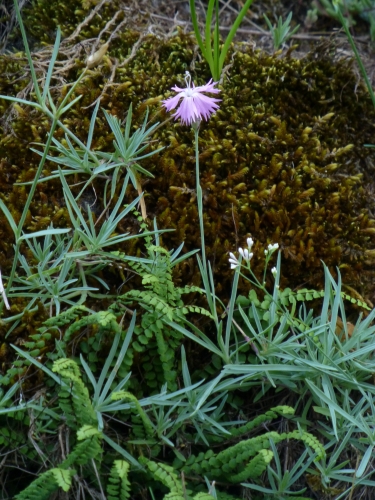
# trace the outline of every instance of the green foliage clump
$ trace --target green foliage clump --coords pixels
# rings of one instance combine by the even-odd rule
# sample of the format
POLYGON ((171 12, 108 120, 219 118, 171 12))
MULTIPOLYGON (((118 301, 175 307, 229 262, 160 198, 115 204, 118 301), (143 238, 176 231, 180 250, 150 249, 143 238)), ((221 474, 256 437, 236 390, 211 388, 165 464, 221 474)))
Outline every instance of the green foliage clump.
POLYGON ((136 339, 132 344, 133 349, 137 352, 142 354, 143 367, 147 384, 154 389, 166 382, 169 388, 173 390, 177 389, 176 380, 177 376, 176 367, 175 353, 182 343, 183 335, 163 322, 164 318, 177 323, 181 323, 182 317, 191 312, 211 316, 203 307, 186 305, 182 299, 182 294, 202 293, 201 289, 195 286, 176 287, 172 277, 173 263, 169 252, 160 246, 147 244, 148 260, 139 261, 127 260, 128 266, 142 278, 142 289, 133 289, 120 296, 111 307, 115 309, 122 304, 139 304, 144 310, 140 323, 135 329, 136 339))
MULTIPOLYGON (((224 293, 231 276, 226 253, 239 245, 250 234, 256 239, 254 269, 259 271, 263 264, 262 255, 269 242, 278 242, 284 256, 284 286, 294 287, 308 281, 315 286, 322 283, 321 259, 332 269, 339 266, 346 283, 366 295, 372 286, 373 239, 375 222, 371 215, 373 209, 372 182, 367 166, 370 153, 361 146, 372 139, 372 111, 365 91, 359 86, 346 61, 333 62, 328 51, 322 48, 303 59, 283 58, 254 51, 244 44, 231 49, 228 59, 229 66, 222 82, 220 108, 208 123, 202 124, 200 135, 201 186, 203 190, 207 255, 214 259, 219 293, 224 293)), ((181 32, 165 40, 149 35, 140 38, 134 31, 124 30, 110 41, 108 51, 98 66, 88 70, 76 92, 84 96, 65 118, 66 125, 83 139, 89 128, 92 102, 101 97, 101 107, 122 118, 132 102, 136 127, 141 125, 145 109, 149 106, 151 120, 168 115, 160 110, 160 99, 167 97, 173 84, 180 84, 185 70, 190 70, 197 85, 206 82, 209 76, 207 65, 194 59, 194 38, 181 32), (127 59, 127 55, 136 42, 136 51, 127 59), (114 67, 114 57, 118 57, 119 65, 114 67)), ((195 196, 194 157, 191 130, 171 121, 154 131, 152 149, 162 145, 167 148, 142 164, 155 176, 143 183, 148 217, 156 216, 161 227, 175 229, 174 233, 164 234, 162 242, 170 247, 185 241, 185 252, 199 247, 199 227, 195 196)), ((46 130, 44 120, 28 110, 21 109, 12 124, 16 137, 2 128, 1 156, 13 167, 7 175, 0 173, 3 199, 7 198, 16 219, 21 209, 25 188, 11 183, 31 180, 36 167, 36 156, 24 150, 30 139, 42 141, 46 130)), ((56 181, 40 184, 39 197, 33 204, 27 230, 41 230, 52 220, 58 226, 68 219, 56 181)), ((117 2, 102 8, 94 23, 85 23, 74 39, 74 43, 96 35, 96 22, 103 26, 116 12, 117 2)), ((50 33, 56 22, 61 22, 67 14, 60 4, 52 17, 46 14, 56 3, 48 1, 48 9, 29 16, 42 15, 43 19, 33 29, 48 22, 42 33, 50 33)), ((114 139, 99 112, 97 130, 92 147, 106 151, 114 139)), ((180 280, 199 285, 199 268, 190 261, 179 267, 180 280)), ((74 69, 66 70, 66 82, 73 81, 84 66, 84 56, 81 52, 74 69)), ((81 20, 89 6, 71 0, 68 10, 81 20)), ((1 245, 4 255, 11 254, 10 237, 6 222, 2 220, 4 235, 1 245)), ((127 252, 140 253, 139 245, 134 240, 127 245, 127 252)), ((124 220, 119 227, 119 231, 128 229, 134 223, 124 220)), ((6 88, 10 94, 17 93, 10 81, 6 88)), ((6 269, 10 263, 7 256, 1 266, 6 269)), ((65 87, 54 91, 64 96, 65 87)), ((40 0, 39 7, 47 3, 40 0)))
MULTIPOLYGON (((55 379, 60 385, 58 400, 67 428, 74 431, 75 436, 69 434, 71 451, 61 463, 46 470, 25 489, 14 497, 18 500, 39 498, 46 499, 59 488, 66 492, 72 489, 72 479, 79 475, 89 478, 102 490, 100 475, 104 461, 103 446, 106 442, 112 446, 116 452, 127 453, 119 444, 114 443, 107 434, 109 429, 103 425, 102 411, 116 411, 118 418, 127 405, 117 405, 117 401, 129 401, 140 415, 143 421, 146 443, 156 445, 148 439, 154 437, 154 426, 138 400, 131 394, 122 390, 112 392, 110 399, 106 398, 110 383, 114 381, 116 367, 111 373, 105 387, 101 388, 108 370, 105 366, 97 384, 85 363, 82 364, 95 390, 92 397, 81 377, 79 366, 72 360, 61 358, 54 362, 53 371, 43 369, 53 377, 55 372, 60 378, 55 379)), ((145 466, 153 479, 160 483, 170 491, 163 498, 178 500, 189 498, 196 500, 215 498, 209 493, 197 490, 193 483, 186 483, 180 479, 181 470, 188 477, 192 474, 200 476, 206 476, 210 479, 221 478, 221 483, 238 484, 245 480, 258 478, 266 469, 273 457, 270 447, 285 439, 296 439, 306 443, 321 459, 325 454, 325 450, 316 438, 305 431, 296 430, 288 433, 267 432, 259 436, 244 440, 223 449, 216 454, 212 449, 196 456, 192 455, 186 460, 176 459, 173 465, 153 461, 143 456, 139 457, 139 465, 133 456, 128 455, 133 465, 145 466)), ((130 498, 131 484, 128 478, 130 467, 127 461, 117 459, 114 462, 108 477, 105 481, 110 500, 126 500, 130 498)), ((293 415, 294 410, 286 406, 274 408, 250 422, 237 428, 232 432, 232 436, 238 436, 251 430, 263 423, 278 417, 293 415)), ((124 354, 119 354, 117 364, 121 363, 124 354)), ((231 495, 225 493, 222 498, 232 499, 231 495)), ((142 474, 146 471, 138 470, 133 473, 142 474)), ((126 341, 121 352, 129 345, 126 341)), ((121 382, 117 387, 121 387, 125 382, 121 382)))
MULTIPOLYGON (((249 479, 256 479, 264 472, 274 456, 272 451, 269 448, 271 447, 270 440, 272 440, 275 444, 287 439, 299 439, 312 448, 319 458, 325 456, 325 452, 324 448, 314 435, 304 431, 295 431, 281 434, 272 431, 263 434, 259 436, 244 440, 216 454, 213 450, 209 450, 205 453, 201 453, 197 456, 191 455, 181 467, 186 475, 193 474, 206 475, 210 478, 237 484, 249 479)), ((293 410, 287 407, 287 410, 293 410)))
MULTIPOLYGON (((252 289, 244 307, 234 311, 239 273, 235 275, 230 303, 219 321, 212 273, 203 280, 211 313, 182 301, 183 294, 197 294, 199 274, 190 259, 177 258, 182 246, 170 253, 162 247, 158 234, 154 246, 146 236, 144 245, 123 240, 121 233, 142 233, 147 227, 146 215, 130 220, 124 217, 136 201, 124 209, 110 231, 103 219, 113 200, 121 211, 125 197, 134 195, 127 182, 131 172, 134 190, 145 192, 141 213, 158 218, 162 226, 177 230, 163 235, 163 243, 186 241, 187 251, 199 245, 191 131, 170 122, 148 128, 156 142, 142 146, 160 154, 144 162, 153 175, 144 180, 136 175, 148 172, 125 156, 115 144, 117 165, 114 175, 92 176, 80 193, 61 176, 65 202, 51 172, 51 158, 28 215, 28 202, 19 224, 29 232, 49 227, 52 218, 58 227, 87 218, 95 238, 78 240, 77 248, 64 247, 77 266, 84 266, 88 239, 95 251, 91 264, 102 256, 95 226, 103 232, 104 243, 118 246, 96 269, 97 274, 82 273, 90 282, 95 278, 107 294, 83 295, 86 287, 76 289, 65 304, 80 294, 80 306, 60 312, 60 302, 55 303, 56 315, 35 332, 35 324, 28 324, 29 339, 23 345, 29 352, 13 347, 27 362, 17 360, 2 382, 22 375, 24 367, 34 365, 52 378, 47 394, 24 403, 22 393, 13 407, 8 405, 22 384, 15 384, 0 401, 0 414, 30 409, 30 422, 21 419, 21 425, 30 425, 29 438, 38 454, 31 455, 27 445, 25 459, 38 463, 40 476, 14 498, 46 499, 59 488, 68 493, 75 482, 113 500, 128 500, 140 478, 168 500, 237 500, 231 495, 240 485, 283 498, 305 491, 289 490, 316 459, 316 468, 327 483, 333 478, 352 483, 366 473, 373 452, 372 403, 368 397, 357 402, 350 392, 373 394, 368 380, 372 372, 371 315, 354 326, 349 336, 342 297, 364 308, 367 304, 342 293, 327 269, 323 308, 318 319, 302 305, 296 320, 296 303, 322 297, 321 293, 305 287, 296 292, 279 285, 281 254, 272 273, 275 283, 272 297, 266 290, 267 256, 262 282, 250 280, 265 293, 261 303, 252 289), (290 406, 276 406, 246 423, 224 421, 235 405, 228 392, 259 387, 255 402, 271 387, 288 387, 307 403, 297 431, 253 433, 256 427, 270 420, 294 414, 290 406), (363 455, 355 470, 325 462, 325 448, 330 449, 332 441, 324 445, 308 431, 310 408, 326 417, 326 424, 317 423, 324 439, 346 435, 330 458, 334 463, 347 443, 363 455), (212 362, 219 374, 207 382, 190 377, 182 335, 214 352, 220 363, 212 362), (283 474, 276 445, 292 438, 309 446, 292 468, 283 474), (213 318, 217 332, 216 344, 184 316, 192 312, 213 318), (129 370, 135 360, 153 394, 140 399, 127 390, 135 386, 129 370), (48 433, 56 440, 63 424, 68 430, 65 441, 66 453, 42 442, 48 433), (81 368, 66 352, 73 341, 80 342, 87 358, 80 356, 81 368), (99 345, 110 349, 98 380, 99 345), (57 352, 47 354, 53 371, 40 362, 54 339, 57 352), (143 310, 137 326, 135 312, 128 309, 135 304, 143 310), (185 440, 191 448, 186 454, 175 445, 185 440), (127 331, 122 330, 129 311, 133 314, 127 331), (229 489, 229 493, 216 492, 215 482, 229 489), (108 281, 114 260, 122 262, 108 281), (175 354, 181 345, 181 371, 175 354), (123 272, 136 277, 129 286, 123 272), (103 298, 108 300, 99 312, 94 312, 103 298), (243 335, 245 345, 238 341, 236 329, 243 335), (84 191, 93 188, 95 201, 84 191), (342 337, 335 332, 341 321, 342 337), (195 283, 182 288, 179 281, 195 283), (104 192, 97 189, 105 178, 104 192), (250 346, 255 354, 245 358, 250 346), (122 167, 130 170, 124 180, 122 167), (119 280, 124 288, 119 297, 119 280)), ((363 127, 360 136, 350 127, 362 123, 367 99, 360 88, 358 102, 353 104, 347 89, 348 77, 341 63, 334 65, 329 58, 296 60, 254 53, 245 45, 234 48, 221 85, 222 107, 208 124, 201 124, 201 165, 208 250, 222 295, 233 273, 228 269, 227 254, 251 233, 256 239, 252 272, 259 274, 268 242, 277 242, 285 256, 286 284, 301 284, 302 277, 319 284, 318 261, 323 257, 330 266, 338 265, 353 286, 366 289, 372 274, 363 272, 373 259, 372 238, 374 231, 366 173, 360 168, 368 158, 361 157, 359 143, 372 129, 363 127)), ((73 23, 83 21, 61 49, 61 73, 55 73, 68 84, 53 89, 55 103, 61 100, 84 65, 77 47, 82 38, 105 31, 110 52, 81 75, 80 85, 70 87, 83 97, 64 118, 64 124, 78 135, 89 136, 88 143, 106 159, 114 135, 117 141, 128 143, 133 101, 136 135, 150 118, 156 121, 161 100, 189 67, 198 83, 207 81, 207 66, 194 60, 194 40, 183 32, 162 41, 153 35, 140 36, 130 56, 123 59, 135 32, 118 32, 125 12, 113 13, 119 3, 98 3, 92 13, 100 19, 90 23, 91 0, 84 0, 74 12, 73 23), (123 137, 119 117, 127 108, 128 116, 123 137), (99 125, 91 142, 96 118, 99 125), (70 48, 78 60, 69 59, 70 48)), ((11 226, 22 211, 27 188, 12 181, 28 181, 35 175, 36 159, 32 151, 20 157, 19 140, 26 152, 31 138, 43 144, 48 126, 38 114, 6 105, 0 144, 5 163, 16 162, 9 174, 0 169, 0 179, 9 183, 2 193, 2 210, 11 226)), ((53 1, 40 16, 53 25, 68 15, 64 6, 51 19, 53 1)), ((21 444, 18 434, 0 429, 0 443, 5 447, 21 444)), ((31 266, 23 291, 33 279, 33 248, 22 252, 23 263, 31 266)), ((3 246, 5 270, 9 268, 13 240, 5 237, 3 246)), ((59 154, 68 138, 57 131, 52 154, 59 154)), ((6 74, 4 87, 11 93, 19 91, 6 74)), ((21 311, 24 306, 21 294, 12 306, 21 311)), ((24 242, 16 230, 16 255, 24 242)), ((37 306, 28 313, 35 313, 40 324, 42 315, 37 306)), ((44 273, 43 278, 56 273, 54 266, 44 273)), ((57 294, 52 293, 50 315, 57 294)), ((19 327, 27 328, 27 315, 19 327)), ((18 81, 21 87, 26 83, 23 75, 18 81)), ((40 57, 48 57, 48 46, 40 57)), ((36 2, 41 9, 46 0, 36 2)), ((21 331, 13 328, 13 338, 21 331)), ((100 164, 101 173, 109 171, 100 164)))

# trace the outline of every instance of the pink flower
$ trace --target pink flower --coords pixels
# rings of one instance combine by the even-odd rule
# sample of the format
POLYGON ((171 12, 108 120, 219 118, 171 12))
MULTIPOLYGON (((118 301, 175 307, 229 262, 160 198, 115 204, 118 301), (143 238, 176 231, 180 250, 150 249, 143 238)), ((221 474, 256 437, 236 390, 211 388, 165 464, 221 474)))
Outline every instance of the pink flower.
POLYGON ((203 118, 208 120, 212 113, 220 107, 215 103, 222 100, 204 95, 203 92, 217 93, 221 90, 213 88, 218 82, 212 82, 212 78, 206 85, 195 87, 194 82, 191 88, 191 77, 189 72, 187 71, 185 76, 186 88, 180 88, 175 86, 171 89, 178 93, 177 95, 163 101, 162 102, 168 112, 178 107, 177 112, 173 115, 176 119, 181 118, 181 123, 190 125, 194 122, 198 122, 203 118), (181 97, 182 101, 180 102, 181 97))

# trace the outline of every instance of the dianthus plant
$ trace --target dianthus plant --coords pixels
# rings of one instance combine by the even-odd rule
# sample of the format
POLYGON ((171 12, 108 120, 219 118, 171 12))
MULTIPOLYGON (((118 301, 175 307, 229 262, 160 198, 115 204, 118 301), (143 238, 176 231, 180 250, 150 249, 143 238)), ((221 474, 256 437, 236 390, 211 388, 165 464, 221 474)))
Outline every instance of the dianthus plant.
POLYGON ((221 91, 215 87, 216 83, 211 80, 205 85, 201 86, 196 86, 191 81, 191 74, 187 71, 185 75, 186 88, 182 88, 175 86, 171 88, 178 94, 163 101, 162 102, 167 111, 176 110, 174 114, 175 119, 180 119, 182 124, 191 125, 195 134, 196 177, 198 211, 200 224, 201 244, 202 258, 204 267, 206 270, 206 262, 204 232, 203 219, 203 203, 202 190, 200 185, 199 166, 199 152, 198 143, 199 129, 202 119, 207 120, 220 107, 217 103, 222 100, 205 95, 205 93, 212 93, 216 94, 221 91))

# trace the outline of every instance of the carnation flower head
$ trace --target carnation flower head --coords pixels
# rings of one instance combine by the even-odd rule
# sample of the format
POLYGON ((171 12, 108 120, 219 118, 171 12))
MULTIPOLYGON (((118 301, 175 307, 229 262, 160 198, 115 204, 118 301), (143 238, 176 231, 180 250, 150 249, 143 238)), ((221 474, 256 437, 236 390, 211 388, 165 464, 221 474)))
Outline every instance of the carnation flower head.
POLYGON ((216 103, 222 100, 204 95, 205 92, 217 94, 221 91, 213 87, 218 83, 211 80, 205 85, 196 87, 194 83, 191 82, 191 74, 186 70, 185 80, 186 84, 186 88, 180 88, 176 86, 171 88, 178 94, 175 96, 167 99, 162 102, 167 111, 177 108, 177 112, 173 115, 177 121, 179 117, 182 123, 189 125, 198 122, 202 119, 208 120, 212 113, 213 113, 220 107, 216 103))

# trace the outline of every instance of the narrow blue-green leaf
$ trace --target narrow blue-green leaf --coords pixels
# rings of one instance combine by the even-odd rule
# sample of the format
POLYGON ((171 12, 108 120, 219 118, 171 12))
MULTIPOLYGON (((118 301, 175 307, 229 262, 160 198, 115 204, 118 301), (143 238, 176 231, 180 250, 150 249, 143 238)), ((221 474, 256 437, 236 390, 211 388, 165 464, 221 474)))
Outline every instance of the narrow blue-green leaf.
POLYGON ((371 458, 372 460, 373 456, 373 452, 374 446, 369 446, 366 451, 359 465, 355 475, 358 479, 362 476, 366 469, 371 458))
MULTIPOLYGON (((99 398, 98 403, 101 404, 105 400, 106 396, 119 369, 120 368, 130 343, 133 333, 135 325, 136 318, 136 314, 134 312, 131 322, 129 326, 122 346, 117 358, 115 365, 112 370, 105 386, 99 398)), ((120 340, 120 333, 119 338, 120 340)))
POLYGON ((253 0, 247 0, 245 4, 241 10, 232 26, 232 27, 226 39, 220 55, 219 68, 220 73, 221 73, 224 63, 226 55, 229 49, 236 32, 244 17, 247 11, 252 4, 253 0))
MULTIPOLYGON (((229 351, 231 337, 231 333, 233 324, 233 314, 236 300, 238 284, 240 274, 238 269, 235 268, 233 281, 229 306, 227 313, 227 319, 225 337, 225 348, 227 359, 227 363, 230 358, 229 351)), ((239 262, 242 263, 242 257, 240 257, 239 262)))
MULTIPOLYGON (((186 329, 180 325, 172 321, 168 320, 164 318, 162 320, 167 324, 187 337, 221 357, 224 355, 203 332, 199 331, 199 337, 190 332, 186 329)), ((193 325, 186 320, 185 321, 191 328, 195 329, 193 325)))
POLYGON ((34 86, 34 91, 38 100, 41 105, 42 103, 42 96, 41 96, 37 78, 30 51, 26 34, 20 10, 19 4, 17 0, 15 0, 14 5, 17 18, 21 32, 25 50, 29 65, 32 79, 34 86))
POLYGON ((318 388, 313 382, 306 378, 305 382, 310 388, 313 394, 314 394, 327 404, 330 408, 331 405, 334 410, 357 428, 363 432, 365 431, 359 421, 355 419, 355 418, 344 410, 338 405, 325 395, 325 393, 318 388))
POLYGON ((210 67, 213 78, 216 78, 215 71, 214 61, 213 57, 211 43, 211 30, 212 18, 215 0, 209 0, 206 16, 205 31, 205 54, 206 60, 210 67))
POLYGON ((0 198, 0 208, 6 217, 13 231, 15 236, 16 236, 18 229, 13 217, 8 209, 2 200, 0 198))
POLYGON ((197 19, 195 5, 195 0, 189 0, 190 10, 193 27, 198 44, 202 52, 202 54, 207 61, 208 61, 206 50, 201 35, 200 36, 199 25, 197 19))
POLYGON ((30 239, 48 235, 66 234, 67 233, 71 232, 71 228, 61 229, 53 228, 55 229, 49 229, 43 230, 33 233, 25 234, 20 237, 18 241, 30 239))
POLYGON ((42 98, 44 103, 46 100, 48 90, 49 91, 51 79, 54 67, 57 57, 59 49, 61 36, 61 30, 59 26, 58 27, 56 33, 56 37, 51 57, 49 64, 44 86, 42 98))
POLYGON ((64 107, 61 110, 59 114, 61 115, 65 113, 68 110, 77 102, 82 98, 82 95, 79 95, 70 102, 64 107))
POLYGON ((123 448, 115 442, 105 434, 103 434, 103 439, 116 451, 120 454, 125 457, 125 459, 135 466, 136 468, 143 469, 143 468, 139 462, 130 454, 123 448))
POLYGON ((44 365, 31 356, 26 352, 11 344, 11 347, 16 350, 17 353, 29 361, 40 369, 42 370, 49 376, 58 384, 63 386, 67 385, 60 379, 60 377, 53 372, 44 365))
POLYGON ((6 100, 23 104, 33 107, 39 110, 39 111, 43 111, 43 108, 37 103, 32 101, 28 101, 24 99, 22 99, 15 97, 3 95, 0 95, 0 98, 6 100))

